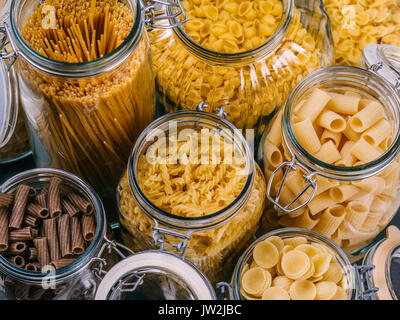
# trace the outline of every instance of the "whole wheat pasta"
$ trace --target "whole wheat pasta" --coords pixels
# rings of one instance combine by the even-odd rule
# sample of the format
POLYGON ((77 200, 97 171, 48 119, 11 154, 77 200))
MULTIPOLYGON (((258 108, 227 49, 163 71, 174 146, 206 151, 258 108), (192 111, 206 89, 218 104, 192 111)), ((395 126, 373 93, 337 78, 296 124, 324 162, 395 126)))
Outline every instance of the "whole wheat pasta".
POLYGON ((72 217, 71 218, 71 245, 72 253, 78 255, 82 254, 83 253, 85 249, 84 240, 82 235, 81 224, 79 220, 76 216, 72 217))
POLYGON ((1 207, 0 210, 0 252, 2 251, 6 251, 8 248, 8 220, 9 222, 8 214, 9 216, 8 211, 6 207, 1 207))
POLYGON ((21 229, 15 230, 13 230, 9 232, 9 241, 26 241, 33 240, 34 236, 32 230, 34 230, 30 227, 26 227, 21 229))
POLYGON ((79 209, 71 203, 68 199, 64 198, 60 200, 62 201, 61 202, 62 208, 64 213, 66 213, 72 217, 73 216, 79 213, 79 209))
MULTIPOLYGON (((114 192, 116 183, 126 163, 133 143, 139 134, 154 117, 155 111, 155 90, 148 49, 148 38, 144 35, 128 58, 116 69, 86 79, 70 79, 54 77, 37 71, 34 67, 23 61, 20 62, 20 69, 26 84, 43 104, 38 107, 39 111, 36 116, 31 118, 38 130, 35 138, 40 139, 52 161, 51 165, 74 173, 85 178, 96 189, 108 194, 114 192)), ((23 37, 33 50, 50 59, 70 63, 86 63, 100 58, 119 47, 130 33, 134 22, 134 17, 129 7, 120 1, 108 0, 66 0, 62 1, 46 0, 33 12, 24 26, 22 33, 23 37), (56 11, 56 29, 43 29, 42 24, 43 16, 40 9, 46 5, 52 5, 56 11)))
POLYGON ((64 258, 72 254, 71 247, 71 242, 70 235, 71 237, 70 226, 70 216, 67 214, 63 214, 62 216, 58 218, 58 232, 60 249, 61 253, 61 257, 64 258))
POLYGON ((0 207, 6 207, 10 206, 13 202, 14 199, 14 195, 12 194, 0 194, 0 207))
POLYGON ((36 248, 35 247, 31 247, 29 248, 28 249, 28 259, 32 261, 37 260, 38 256, 38 252, 36 248))
POLYGON ((23 222, 23 224, 24 226, 37 227, 39 224, 38 218, 34 216, 29 215, 25 215, 23 222))
POLYGON ((40 219, 44 219, 48 217, 49 216, 49 212, 47 209, 47 208, 41 206, 41 205, 34 203, 28 203, 26 210, 27 210, 27 213, 31 215, 40 219))
POLYGON ((19 229, 22 225, 24 214, 26 207, 26 205, 30 191, 30 187, 26 185, 22 185, 18 186, 17 191, 15 195, 14 203, 11 215, 10 217, 9 226, 11 228, 19 229))
POLYGON ((25 260, 23 256, 19 255, 17 255, 15 256, 9 257, 7 260, 18 267, 23 268, 25 264, 25 260))
POLYGON ((25 270, 37 272, 40 271, 40 267, 39 263, 29 263, 27 264, 26 264, 24 268, 25 268, 25 270))
POLYGON ((82 196, 79 194, 75 192, 70 192, 72 193, 68 193, 67 197, 83 214, 87 215, 91 215, 93 212, 93 205, 82 196))
POLYGON ((76 260, 75 258, 63 258, 65 259, 54 260, 56 261, 51 261, 50 265, 51 264, 55 269, 58 269, 66 266, 70 264, 76 260))
POLYGON ((19 241, 17 242, 11 243, 8 249, 8 253, 11 255, 19 255, 23 253, 27 248, 27 247, 26 243, 19 241))
POLYGON ((47 219, 43 221, 45 236, 48 240, 48 244, 50 256, 51 261, 60 259, 60 252, 58 240, 57 223, 56 217, 51 219, 47 219))
POLYGON ((49 264, 50 260, 48 249, 47 240, 47 238, 43 237, 39 238, 37 238, 33 240, 36 250, 37 248, 38 259, 41 269, 45 266, 49 264))
POLYGON ((60 189, 62 180, 56 177, 52 177, 50 181, 49 188, 48 200, 49 214, 51 218, 56 218, 60 216, 61 214, 61 201, 60 197, 61 191, 60 189))
POLYGON ((44 189, 43 189, 41 193, 37 195, 35 199, 37 204, 44 208, 48 209, 47 201, 48 191, 46 188, 44 189))
POLYGON ((83 238, 87 241, 91 241, 95 238, 94 237, 96 230, 95 220, 93 216, 89 216, 83 215, 81 219, 82 230, 83 238))

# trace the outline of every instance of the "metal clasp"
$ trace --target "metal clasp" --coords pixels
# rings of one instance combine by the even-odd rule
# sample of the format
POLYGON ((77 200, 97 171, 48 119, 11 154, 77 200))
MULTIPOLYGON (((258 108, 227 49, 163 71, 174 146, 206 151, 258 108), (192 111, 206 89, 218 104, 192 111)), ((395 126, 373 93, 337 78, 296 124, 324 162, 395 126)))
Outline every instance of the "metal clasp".
POLYGON ((18 54, 16 48, 14 44, 11 40, 8 24, 5 21, 3 25, 4 26, 0 26, 0 58, 1 58, 8 61, 8 64, 7 69, 9 73, 18 56, 18 54), (9 43, 12 49, 12 52, 8 52, 7 48, 6 47, 9 43))
POLYGON ((101 280, 103 279, 103 277, 107 272, 103 270, 107 263, 106 259, 103 257, 103 253, 107 250, 110 255, 114 250, 121 259, 125 259, 127 256, 121 250, 127 251, 128 256, 135 254, 132 250, 125 246, 121 244, 114 241, 109 240, 105 235, 104 237, 105 241, 100 250, 97 256, 91 260, 90 265, 96 265, 92 269, 92 271, 97 278, 101 280))
POLYGON ((362 300, 371 300, 375 298, 375 294, 379 289, 373 285, 371 272, 375 269, 375 265, 358 266, 353 266, 355 271, 354 273, 356 278, 357 294, 357 299, 362 300))
POLYGON ((368 71, 377 72, 381 69, 383 68, 383 62, 380 62, 373 64, 367 68, 368 71))
POLYGON ((159 227, 158 221, 154 220, 155 226, 151 229, 153 229, 153 238, 154 244, 155 246, 159 246, 161 251, 165 250, 164 249, 164 245, 165 235, 169 235, 174 237, 183 239, 184 240, 176 244, 171 245, 176 249, 178 253, 181 253, 181 258, 184 259, 186 254, 188 241, 189 242, 191 239, 191 235, 193 231, 189 231, 185 234, 166 229, 159 227))
POLYGON ((217 295, 217 299, 220 300, 234 300, 233 291, 233 290, 230 284, 226 282, 220 282, 216 284, 216 289, 219 291, 217 295))
MULTIPOLYGON (((223 106, 219 108, 216 108, 217 114, 217 116, 221 117, 225 119, 227 119, 227 117, 228 115, 226 111, 225 113, 224 106, 223 106)), ((204 108, 205 109, 209 108, 209 105, 207 105, 203 102, 205 101, 201 101, 197 107, 196 110, 201 112, 205 112, 204 108)))
POLYGON ((177 27, 187 22, 188 18, 180 0, 174 0, 170 1, 164 0, 140 0, 140 3, 145 13, 145 25, 150 28, 159 29, 167 29, 177 27), (177 23, 172 21, 177 21, 179 16, 183 16, 177 23))
POLYGON ((284 162, 278 167, 272 173, 268 183, 267 192, 267 196, 269 200, 273 203, 276 210, 281 211, 287 213, 291 213, 296 211, 308 205, 315 195, 317 188, 317 180, 312 177, 317 174, 314 172, 310 172, 305 166, 300 163, 296 161, 294 156, 291 161, 284 162), (282 206, 279 202, 282 190, 285 182, 290 171, 295 171, 299 169, 296 166, 300 167, 306 174, 302 176, 304 177, 306 184, 305 188, 290 203, 284 206, 282 206), (286 167, 279 189, 275 198, 271 197, 271 192, 272 184, 276 175, 281 169, 286 167), (313 190, 308 199, 303 203, 301 205, 291 209, 289 208, 306 193, 309 188, 312 188, 313 190))

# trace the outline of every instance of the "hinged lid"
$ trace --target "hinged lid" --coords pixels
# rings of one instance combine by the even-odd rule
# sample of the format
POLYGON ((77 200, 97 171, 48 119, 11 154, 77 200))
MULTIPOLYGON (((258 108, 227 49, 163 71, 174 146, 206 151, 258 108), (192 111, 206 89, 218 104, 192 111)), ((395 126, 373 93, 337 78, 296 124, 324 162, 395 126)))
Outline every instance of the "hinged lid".
POLYGON ((400 48, 394 46, 388 45, 368 44, 363 51, 363 56, 365 67, 369 70, 373 71, 381 77, 388 81, 399 93, 400 89, 400 48))
POLYGON ((164 251, 145 251, 133 255, 123 260, 110 269, 105 275, 98 288, 95 299, 98 300, 191 300, 195 299, 202 300, 212 300, 216 299, 215 293, 209 281, 199 269, 192 263, 172 253, 164 251))
POLYGON ((377 291, 376 296, 379 300, 397 300, 399 297, 400 289, 398 284, 400 283, 400 230, 394 226, 389 226, 386 231, 387 237, 382 242, 378 243, 376 247, 370 250, 374 250, 372 257, 372 262, 375 266, 375 268, 372 272, 372 279, 375 287, 379 287, 379 291, 377 291))

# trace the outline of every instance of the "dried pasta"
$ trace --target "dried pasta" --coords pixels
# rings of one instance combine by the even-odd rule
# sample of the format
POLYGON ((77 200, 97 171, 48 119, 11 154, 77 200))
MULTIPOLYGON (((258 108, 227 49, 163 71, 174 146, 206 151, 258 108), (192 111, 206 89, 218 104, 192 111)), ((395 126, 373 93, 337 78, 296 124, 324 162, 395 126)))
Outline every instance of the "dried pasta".
MULTIPOLYGON (((393 135, 393 125, 386 117, 383 106, 378 102, 360 96, 355 91, 353 95, 348 92, 337 90, 323 90, 317 88, 295 106, 291 121, 294 134, 302 147, 320 161, 337 166, 352 167, 375 160, 385 152, 380 145, 387 138, 393 135), (335 134, 329 126, 327 119, 339 119, 340 129, 335 134), (333 134, 326 135, 327 130, 333 134), (326 141, 322 143, 324 136, 326 141)), ((269 217, 264 219, 264 231, 279 226, 307 228, 320 233, 332 239, 349 252, 360 247, 377 235, 396 211, 399 203, 397 191, 400 184, 399 165, 396 159, 389 167, 382 172, 370 178, 348 182, 341 182, 317 176, 317 191, 314 197, 306 207, 288 214, 274 212, 272 208, 268 208, 265 215, 269 217)), ((271 138, 268 132, 264 146, 265 150, 264 163, 266 178, 270 179, 272 172, 284 161, 291 160, 291 155, 286 153, 283 138, 277 139, 277 123, 282 123, 282 113, 278 113, 271 125, 271 138), (268 157, 268 148, 280 156, 268 157), (280 157, 284 160, 280 163, 276 160, 280 157)), ((289 173, 281 191, 280 203, 285 204, 291 203, 304 189, 305 183, 302 173, 298 171, 289 173)), ((279 190, 283 176, 283 170, 274 178, 275 194, 279 190)), ((295 202, 294 206, 298 206, 310 197, 310 189, 295 202)))
POLYGON ((348 300, 347 285, 344 275, 345 271, 332 251, 324 245, 310 241, 304 237, 284 238, 273 236, 262 241, 256 244, 254 248, 250 259, 241 272, 241 293, 243 298, 249 300, 348 300), (276 262, 275 254, 271 255, 271 249, 265 250, 259 250, 260 246, 267 242, 268 246, 275 246, 275 250, 279 255, 278 262, 276 262), (253 262, 261 260, 265 261, 265 265, 274 266, 267 269, 253 262), (281 241, 291 243, 286 245, 286 249, 280 245, 281 241), (263 258, 260 255, 265 254, 263 258), (266 262, 271 259, 269 263, 266 262))
MULTIPOLYGON (((28 115, 27 122, 34 147, 40 150, 34 154, 39 164, 67 170, 85 178, 97 191, 107 195, 112 194, 125 165, 133 143, 141 131, 153 120, 155 112, 154 80, 150 64, 148 38, 144 35, 133 52, 117 68, 86 78, 69 79, 40 72, 22 59, 18 59, 18 67, 21 73, 20 82, 22 103, 28 115)), ((27 43, 38 53, 50 59, 66 63, 82 63, 91 62, 102 57, 119 47, 130 33, 134 20, 133 15, 129 7, 118 1, 110 0, 66 0, 60 1, 48 0, 35 9, 23 27, 22 34, 27 43), (42 25, 43 16, 41 9, 46 5, 55 7, 57 29, 45 29, 42 25)))
MULTIPOLYGON (((140 159, 137 172, 138 182, 143 192, 153 204, 167 212, 176 216, 187 217, 205 217, 225 208, 234 201, 243 190, 247 175, 241 174, 244 164, 243 160, 237 159, 231 164, 224 164, 225 148, 229 148, 229 143, 225 143, 221 153, 221 157, 217 164, 194 164, 194 160, 185 164, 179 158, 177 164, 148 163, 146 156, 140 159)), ((194 232, 188 245, 186 257, 200 267, 212 282, 222 281, 230 276, 235 259, 240 251, 250 240, 258 228, 265 202, 266 184, 260 169, 257 165, 255 171, 255 180, 249 200, 243 209, 233 218, 223 225, 206 231, 194 232)), ((138 251, 153 248, 152 229, 154 222, 150 219, 138 208, 130 190, 126 172, 120 182, 119 192, 120 200, 120 222, 127 231, 123 233, 124 242, 131 246, 133 250, 138 251)), ((191 134, 185 141, 178 141, 177 150, 190 150, 195 139, 191 134)), ((172 246, 176 241, 174 237, 166 236, 164 246, 166 250, 175 251, 172 246)))
MULTIPOLYGON (((210 106, 210 111, 215 111, 217 107, 225 106, 229 121, 239 128, 253 128, 257 126, 262 116, 269 115, 274 109, 283 105, 290 90, 305 76, 320 67, 322 53, 316 39, 304 28, 300 21, 300 13, 296 8, 289 27, 279 46, 272 53, 267 53, 249 64, 219 65, 208 63, 194 56, 184 43, 170 30, 155 30, 149 33, 152 46, 153 62, 162 104, 170 111, 180 109, 196 109, 199 101, 203 101, 210 106)), ((188 38, 204 48, 215 52, 234 54, 256 48, 266 43, 277 28, 282 16, 282 1, 242 1, 236 0, 223 2, 218 0, 205 0, 201 1, 185 0, 182 2, 188 14, 188 21, 181 28, 188 38), (215 13, 207 14, 210 10, 215 13)))
POLYGON ((324 6, 331 20, 333 40, 336 48, 336 64, 358 66, 362 58, 362 51, 366 44, 387 44, 400 46, 400 2, 397 0, 384 0, 380 1, 366 0, 343 1, 329 0, 324 0, 324 6))

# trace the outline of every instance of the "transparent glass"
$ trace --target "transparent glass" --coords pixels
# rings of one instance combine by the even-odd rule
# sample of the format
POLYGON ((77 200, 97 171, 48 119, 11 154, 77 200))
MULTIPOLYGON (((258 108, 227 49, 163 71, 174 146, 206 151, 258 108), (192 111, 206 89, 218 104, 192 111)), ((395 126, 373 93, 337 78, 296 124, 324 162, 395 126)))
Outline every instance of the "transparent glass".
POLYGON ((0 270, 2 281, 4 285, 2 289, 10 295, 10 297, 23 300, 45 300, 49 299, 64 300, 85 299, 89 300, 94 298, 99 279, 95 277, 90 267, 92 266, 93 260, 98 254, 104 242, 104 238, 106 230, 106 225, 104 209, 100 198, 88 184, 75 175, 56 169, 33 169, 19 174, 6 181, 0 188, 0 193, 13 193, 19 185, 24 184, 39 188, 48 183, 52 177, 58 177, 63 181, 63 185, 77 190, 93 203, 97 223, 97 227, 94 239, 84 254, 68 266, 56 270, 54 276, 50 276, 46 273, 30 271, 17 267, 0 255, 0 270), (44 289, 42 284, 50 284, 50 280, 54 280, 54 288, 44 289))
POLYGON ((27 117, 27 125, 35 162, 38 167, 54 167, 72 172, 84 178, 103 196, 108 196, 114 193, 116 185, 126 163, 133 143, 145 126, 151 122, 155 115, 155 87, 150 58, 150 49, 143 21, 143 14, 138 2, 131 0, 123 1, 133 13, 134 20, 132 29, 123 43, 114 51, 99 59, 84 63, 65 63, 48 59, 32 50, 23 38, 21 33, 34 8, 36 1, 28 0, 13 1, 11 8, 10 39, 19 55, 16 65, 18 71, 22 105, 27 117), (75 88, 85 88, 80 90, 77 94, 75 88))
MULTIPOLYGON (((311 199, 308 205, 301 209, 291 213, 277 212, 269 200, 263 220, 263 231, 283 227, 299 227, 315 230, 324 230, 325 235, 336 242, 349 256, 352 261, 358 260, 365 252, 364 248, 386 227, 396 213, 400 205, 398 192, 400 183, 399 168, 399 149, 400 145, 399 118, 399 97, 389 83, 371 72, 353 67, 330 67, 315 72, 303 80, 290 94, 283 111, 282 122, 282 142, 278 147, 281 151, 283 161, 295 161, 301 164, 311 173, 312 179, 316 179, 316 193, 313 198, 310 189, 305 193, 305 198, 299 199, 297 203, 305 203, 306 200, 311 199), (369 100, 376 101, 383 106, 386 118, 392 124, 392 137, 378 158, 370 162, 360 165, 356 163, 351 167, 333 165, 321 161, 307 152, 296 138, 293 132, 291 122, 294 107, 315 88, 342 93, 348 91, 354 92, 369 100), (355 185, 359 187, 364 180, 368 189, 362 188, 351 198, 343 197, 343 201, 333 201, 332 205, 339 205, 345 208, 345 213, 336 220, 335 229, 328 230, 319 223, 326 207, 317 212, 311 213, 310 207, 326 195, 329 202, 331 198, 331 189, 344 185, 355 185), (349 203, 353 205, 361 204, 363 214, 359 214, 358 209, 350 210, 349 203), (379 190, 374 188, 377 180, 384 182, 379 190), (381 200, 385 204, 384 208, 375 206, 381 200), (322 188, 322 194, 318 193, 318 187, 322 188)), ((273 172, 278 166, 272 165, 267 156, 270 147, 269 140, 270 129, 275 121, 279 121, 277 114, 271 121, 261 143, 265 154, 258 159, 264 163, 264 172, 268 181, 275 186, 280 186, 282 179, 280 174, 274 176, 279 180, 270 180, 273 172)), ((288 182, 284 183, 283 188, 288 188, 297 195, 300 193, 293 190, 299 187, 288 182)), ((275 198, 277 189, 270 194, 275 198)))
POLYGON ((277 236, 283 239, 288 239, 298 237, 306 238, 310 242, 322 245, 333 253, 342 269, 344 278, 347 285, 347 290, 348 300, 355 300, 357 296, 356 284, 355 280, 354 271, 348 258, 344 252, 333 242, 327 238, 315 232, 298 228, 283 228, 285 229, 276 230, 263 235, 250 245, 240 258, 235 268, 232 278, 232 286, 234 298, 236 300, 245 300, 241 293, 241 276, 246 265, 250 265, 254 248, 259 243, 272 236, 277 236))
MULTIPOLYGON (((182 111, 165 115, 154 122, 143 132, 133 148, 126 173, 122 176, 117 192, 117 201, 119 205, 120 219, 124 244, 130 246, 135 252, 155 248, 153 240, 153 228, 155 221, 169 230, 173 230, 190 235, 191 240, 187 244, 186 257, 201 269, 213 284, 226 279, 231 275, 235 259, 241 251, 251 239, 258 228, 265 202, 265 181, 261 171, 255 163, 251 152, 242 134, 234 134, 236 129, 227 121, 210 113, 191 111, 182 111), (138 163, 153 141, 155 133, 168 135, 169 125, 172 121, 177 124, 177 133, 185 129, 209 130, 219 132, 224 138, 235 146, 245 161, 246 173, 242 190, 231 203, 217 212, 198 216, 184 216, 165 211, 152 203, 142 189, 138 176, 138 163)), ((165 235, 164 246, 165 250, 176 251, 173 245, 181 240, 170 235, 165 235)), ((205 193, 213 189, 206 180, 203 187, 199 182, 197 189, 203 188, 205 193)), ((210 164, 210 170, 215 174, 210 164)), ((180 201, 184 202, 184 195, 180 201)), ((225 194, 230 194, 228 189, 225 194)))
POLYGON ((171 30, 149 32, 158 93, 161 103, 169 112, 184 109, 196 109, 198 101, 204 101, 214 111, 223 105, 228 114, 228 120, 239 128, 249 128, 257 130, 256 134, 262 134, 267 117, 276 109, 282 107, 290 90, 306 75, 319 68, 333 64, 333 57, 329 21, 323 9, 322 1, 304 1, 284 0, 282 17, 277 30, 264 44, 249 51, 237 53, 220 53, 204 48, 191 38, 185 30, 185 25, 171 30))
MULTIPOLYGON (((24 112, 20 106, 18 109, 18 116, 17 121, 14 132, 11 138, 4 148, 0 148, 0 164, 8 163, 12 162, 17 161, 31 154, 29 143, 29 138, 25 126, 25 117, 24 112)), ((9 17, 11 1, 4 0, 0 2, 0 25, 2 25, 4 21, 7 21, 9 17)), ((19 100, 18 89, 18 83, 16 79, 10 78, 12 90, 16 90, 18 92, 14 95, 18 98, 16 99, 19 100)), ((9 52, 12 48, 9 45, 5 47, 9 52)), ((18 107, 19 101, 16 101, 17 106, 12 108, 18 107)))

